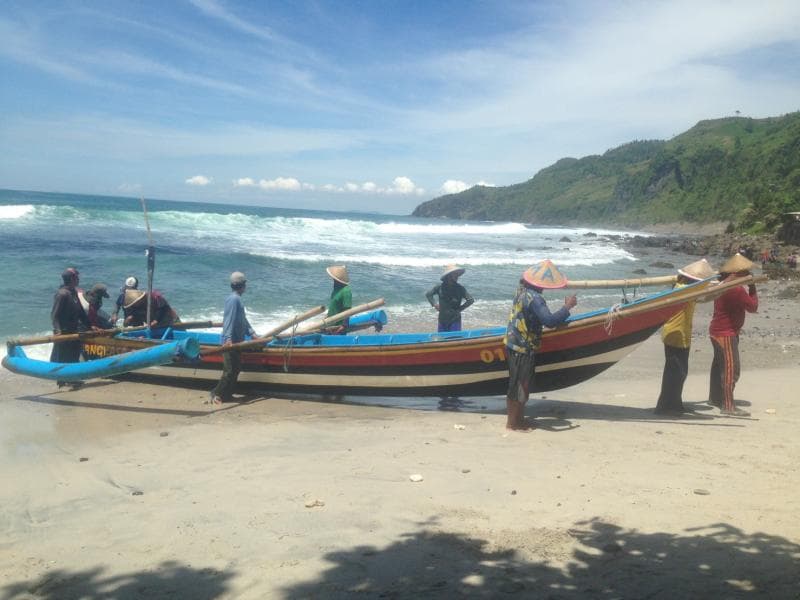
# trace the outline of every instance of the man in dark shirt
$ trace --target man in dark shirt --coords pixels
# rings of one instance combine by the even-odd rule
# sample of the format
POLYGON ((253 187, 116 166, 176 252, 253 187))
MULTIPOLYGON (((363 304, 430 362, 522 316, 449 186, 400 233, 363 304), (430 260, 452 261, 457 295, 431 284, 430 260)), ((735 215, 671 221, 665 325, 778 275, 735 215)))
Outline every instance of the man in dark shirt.
POLYGON ((101 310, 103 298, 109 298, 106 284, 101 283, 94 284, 90 291, 85 293, 84 296, 88 304, 87 316, 89 323, 92 328, 103 329, 109 329, 113 328, 113 324, 109 318, 105 311, 101 310))
MULTIPOLYGON (((79 271, 75 268, 69 267, 62 274, 63 285, 58 289, 55 295, 51 312, 51 318, 54 335, 60 335, 77 333, 82 330, 88 330, 90 326, 85 312, 78 297, 77 286, 79 282, 79 271)), ((57 363, 72 363, 79 362, 81 353, 81 340, 72 340, 74 341, 54 342, 49 361, 57 363)), ((58 386, 63 387, 66 383, 58 380, 58 386)))
POLYGON ((426 293, 426 297, 431 305, 438 311, 438 332, 461 331, 461 312, 474 303, 474 299, 463 286, 456 281, 466 270, 456 265, 449 265, 441 277, 441 283, 436 286, 426 293), (438 296, 438 302, 434 302, 434 296, 438 296))

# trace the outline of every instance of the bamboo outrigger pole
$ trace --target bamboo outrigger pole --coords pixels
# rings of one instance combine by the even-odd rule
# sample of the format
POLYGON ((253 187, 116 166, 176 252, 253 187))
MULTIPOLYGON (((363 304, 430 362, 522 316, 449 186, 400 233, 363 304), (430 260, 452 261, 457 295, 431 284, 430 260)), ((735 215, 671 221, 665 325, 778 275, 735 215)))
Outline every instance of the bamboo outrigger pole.
POLYGON ((318 315, 326 310, 325 305, 320 305, 309 310, 302 314, 297 315, 288 321, 277 326, 262 336, 252 340, 228 345, 209 348, 202 350, 200 354, 203 356, 219 354, 226 352, 262 346, 267 343, 279 333, 301 322, 318 315))
POLYGON ((360 305, 339 313, 325 318, 321 321, 303 328, 293 333, 292 335, 299 335, 309 333, 335 324, 351 316, 371 310, 375 309, 385 304, 385 301, 382 297, 371 302, 360 305))
POLYGON ((677 282, 677 275, 662 276, 630 279, 604 280, 579 280, 569 281, 565 287, 569 289, 608 288, 653 286, 660 285, 669 285, 677 282))
POLYGON ((670 298, 649 302, 623 309, 618 312, 608 311, 603 314, 575 321, 567 322, 563 327, 579 327, 607 321, 610 312, 613 319, 621 319, 639 313, 674 304, 714 298, 731 288, 742 285, 761 283, 769 279, 765 276, 757 276, 749 275, 710 287, 706 287, 670 298))
MULTIPOLYGON (((146 330, 149 326, 144 325, 133 327, 122 327, 109 329, 91 330, 70 334, 64 334, 25 338, 11 339, 7 340, 6 345, 11 347, 18 346, 26 346, 42 344, 82 340, 97 337, 103 337, 112 336, 122 333, 127 333, 146 330)), ((217 323, 210 321, 193 321, 176 323, 170 327, 174 329, 183 330, 205 328, 215 328, 222 327, 222 323, 217 323)))

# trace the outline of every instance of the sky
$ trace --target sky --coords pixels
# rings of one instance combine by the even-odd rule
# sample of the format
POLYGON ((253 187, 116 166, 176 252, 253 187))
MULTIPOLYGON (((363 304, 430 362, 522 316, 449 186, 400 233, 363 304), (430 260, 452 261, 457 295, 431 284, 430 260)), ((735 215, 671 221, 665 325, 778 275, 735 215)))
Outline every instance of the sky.
POLYGON ((635 139, 669 139, 704 119, 740 115, 761 118, 800 110, 800 1, 535 1, 403 0, 279 1, 191 0, 93 1, 1 0, 0 11, 0 188, 404 214, 425 200, 473 186, 521 183, 560 158, 597 154, 635 139))

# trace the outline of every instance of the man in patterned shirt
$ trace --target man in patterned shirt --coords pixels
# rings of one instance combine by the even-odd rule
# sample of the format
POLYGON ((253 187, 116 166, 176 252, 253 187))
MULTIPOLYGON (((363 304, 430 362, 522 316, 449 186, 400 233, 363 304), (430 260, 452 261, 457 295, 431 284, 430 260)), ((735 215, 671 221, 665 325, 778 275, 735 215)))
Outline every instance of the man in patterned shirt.
POLYGON ((550 312, 542 295, 542 289, 558 289, 567 286, 567 280, 550 260, 544 260, 528 269, 523 273, 510 315, 504 342, 506 347, 509 370, 509 384, 507 396, 507 421, 506 428, 512 430, 526 430, 531 428, 524 420, 524 407, 528 400, 530 387, 534 379, 535 365, 534 353, 540 346, 543 326, 552 328, 564 322, 570 315, 569 311, 578 303, 575 295, 567 296, 563 307, 554 313, 550 312))

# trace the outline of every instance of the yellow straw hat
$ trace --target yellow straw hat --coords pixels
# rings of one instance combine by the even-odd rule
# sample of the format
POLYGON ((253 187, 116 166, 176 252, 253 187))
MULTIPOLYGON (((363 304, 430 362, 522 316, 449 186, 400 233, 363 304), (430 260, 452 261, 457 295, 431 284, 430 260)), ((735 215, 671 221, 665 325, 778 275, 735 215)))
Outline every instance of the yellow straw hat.
POLYGON ((446 277, 452 274, 456 274, 456 278, 464 274, 465 270, 457 265, 451 264, 446 267, 445 270, 440 279, 443 281, 446 277))
POLYGON ((720 269, 720 273, 735 273, 752 270, 754 263, 739 253, 737 253, 725 262, 720 269))
POLYGON ((136 305, 146 297, 146 292, 144 291, 132 289, 125 290, 124 300, 124 304, 123 308, 128 309, 133 307, 136 305))
POLYGON ((345 285, 349 284, 349 277, 347 271, 346 266, 342 265, 334 265, 326 268, 328 275, 336 281, 345 285))
POLYGON ((696 261, 677 270, 678 274, 682 275, 690 279, 697 281, 703 280, 713 276, 715 272, 706 259, 701 259, 696 261))
POLYGON ((565 287, 569 283, 567 279, 549 259, 545 259, 526 270, 523 274, 523 280, 529 284, 536 287, 546 289, 556 289, 565 287))

